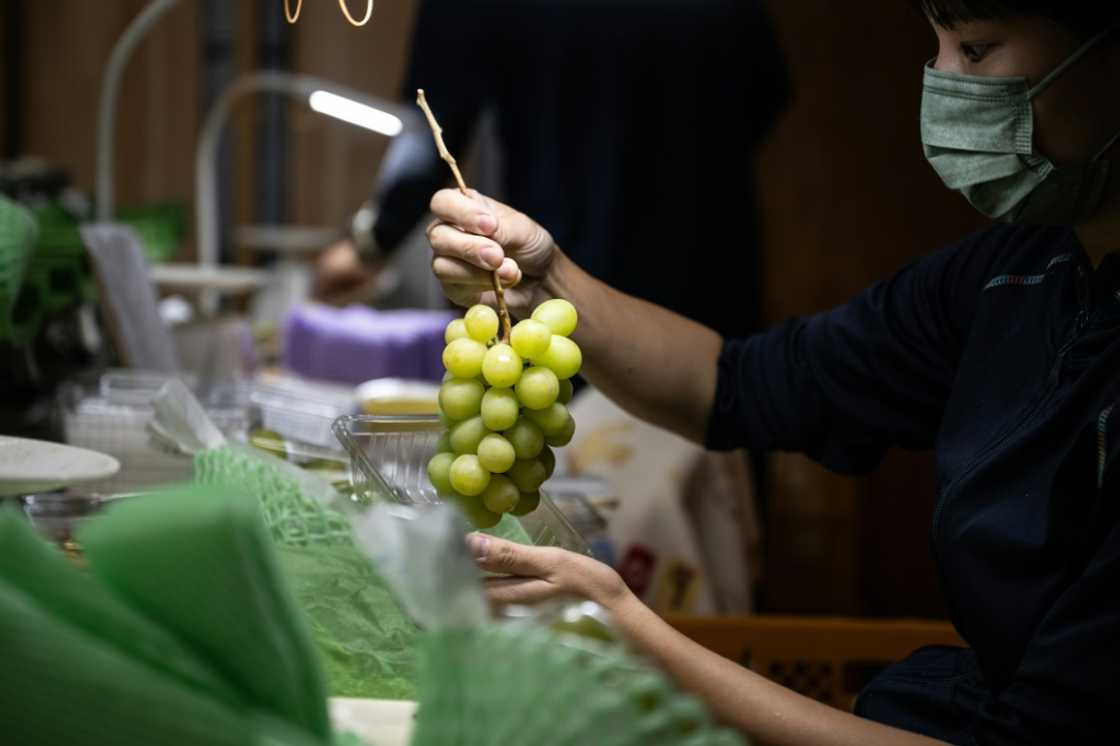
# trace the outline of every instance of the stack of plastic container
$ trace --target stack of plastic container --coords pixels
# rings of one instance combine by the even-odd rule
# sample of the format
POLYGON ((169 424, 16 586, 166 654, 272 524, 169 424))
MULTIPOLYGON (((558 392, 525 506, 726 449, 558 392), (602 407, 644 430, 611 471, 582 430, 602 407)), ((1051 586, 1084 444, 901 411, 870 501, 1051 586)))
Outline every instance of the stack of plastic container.
POLYGON ((345 470, 349 458, 334 436, 331 427, 336 418, 356 412, 358 407, 356 392, 352 387, 306 380, 290 375, 263 375, 248 387, 252 424, 250 443, 298 465, 321 469, 334 467, 345 470))
MULTIPOLYGON (((192 471, 192 457, 173 448, 154 437, 149 426, 153 418, 152 401, 170 377, 165 375, 130 371, 115 371, 104 374, 93 384, 72 383, 66 386, 61 395, 64 436, 67 443, 113 455, 121 464, 121 470, 116 476, 105 481, 83 485, 83 491, 105 495, 131 493, 157 486, 190 479, 192 471)), ((245 441, 249 430, 249 407, 240 386, 222 386, 200 398, 214 424, 231 440, 245 441)))

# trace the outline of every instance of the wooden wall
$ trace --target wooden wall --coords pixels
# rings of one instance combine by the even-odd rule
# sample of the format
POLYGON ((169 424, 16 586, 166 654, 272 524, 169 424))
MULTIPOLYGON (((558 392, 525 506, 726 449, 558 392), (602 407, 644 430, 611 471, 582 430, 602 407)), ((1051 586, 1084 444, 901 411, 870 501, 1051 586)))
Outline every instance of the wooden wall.
MULTIPOLYGON (((193 157, 203 108, 202 2, 184 0, 158 23, 135 55, 122 88, 117 144, 117 204, 122 205, 168 200, 194 205, 193 157)), ((39 155, 70 168, 78 186, 92 190, 95 178, 95 125, 102 70, 117 37, 148 0, 53 0, 49 3, 23 0, 26 78, 21 108, 26 154, 39 155)), ((292 30, 292 69, 355 87, 376 96, 395 98, 399 89, 412 22, 413 0, 377 3, 374 20, 361 30, 347 25, 334 1, 305 0, 302 18, 292 30)), ((291 107, 292 153, 288 176, 289 215, 295 223, 332 225, 355 209, 367 197, 387 142, 383 137, 323 118, 294 101, 291 107)), ((252 133, 256 123, 254 107, 242 102, 232 121, 231 153, 234 163, 234 213, 243 221, 252 221, 252 133)), ((237 15, 238 39, 237 68, 251 70, 256 30, 262 13, 282 13, 281 0, 240 0, 237 15)))
MULTIPOLYGON (((337 3, 320 0, 305 0, 303 14, 293 31, 293 69, 340 83, 374 96, 396 100, 401 85, 411 33, 415 3, 411 0, 380 1, 375 4, 374 19, 366 26, 356 30, 343 19, 337 3)), ((289 210, 292 221, 307 224, 334 224, 353 213, 371 194, 373 181, 389 141, 385 137, 327 119, 300 105, 292 107, 292 161, 290 169, 289 210)), ((353 14, 364 10, 364 0, 350 0, 353 14)))
MULTIPOLYGON (((7 61, 4 48, 0 46, 0 159, 5 157, 8 143, 7 112, 5 108, 9 97, 7 61)), ((2 45, 6 44, 9 26, 10 7, 7 2, 0 2, 0 45, 2 45)))
MULTIPOLYGON (((923 63, 935 54, 935 39, 929 26, 902 1, 877 3, 874 10, 821 0, 770 2, 792 70, 796 100, 764 151, 761 168, 766 225, 765 308, 771 321, 831 308, 914 259, 984 224, 964 201, 946 190, 924 161, 917 131, 923 63)), ((936 614, 943 608, 926 539, 935 494, 930 454, 892 453, 882 467, 865 479, 836 477, 800 456, 780 456, 776 461, 765 605, 773 611, 823 611, 857 613, 936 614)))
MULTIPOLYGON (((147 4, 145 0, 55 0, 43 2, 23 0, 24 80, 21 102, 25 154, 41 156, 70 168, 77 184, 90 189, 95 181, 95 127, 102 72, 114 42, 130 21, 147 4)), ((118 118, 116 195, 118 206, 165 200, 193 201, 193 147, 197 135, 201 58, 198 2, 187 1, 171 10, 137 51, 123 84, 118 118)))

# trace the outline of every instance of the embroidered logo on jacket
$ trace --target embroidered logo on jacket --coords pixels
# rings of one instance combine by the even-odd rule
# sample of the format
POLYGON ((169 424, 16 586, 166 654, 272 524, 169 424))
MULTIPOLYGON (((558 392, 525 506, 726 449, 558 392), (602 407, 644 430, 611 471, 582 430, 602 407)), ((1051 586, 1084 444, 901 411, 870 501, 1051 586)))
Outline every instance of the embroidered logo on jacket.
POLYGON ((1043 273, 1030 275, 1006 274, 995 277, 984 287, 985 291, 993 288, 1005 286, 1028 286, 1041 284, 1046 278, 1051 269, 1073 259, 1074 254, 1065 254, 1053 258, 1048 264, 1043 273))

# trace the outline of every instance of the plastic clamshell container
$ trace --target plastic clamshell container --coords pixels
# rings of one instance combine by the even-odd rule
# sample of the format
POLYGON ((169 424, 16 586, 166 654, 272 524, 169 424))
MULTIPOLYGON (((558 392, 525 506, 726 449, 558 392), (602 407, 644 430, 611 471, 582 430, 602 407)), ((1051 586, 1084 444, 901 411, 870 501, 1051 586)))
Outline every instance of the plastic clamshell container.
MULTIPOLYGON (((350 473, 353 490, 351 505, 360 512, 362 507, 385 501, 414 506, 434 505, 443 502, 427 477, 427 463, 435 451, 436 443, 444 429, 437 416, 379 415, 354 415, 337 418, 333 427, 336 436, 350 455, 350 473)), ((533 543, 539 546, 554 546, 589 555, 589 548, 585 540, 572 526, 544 491, 536 511, 517 519, 533 543)))

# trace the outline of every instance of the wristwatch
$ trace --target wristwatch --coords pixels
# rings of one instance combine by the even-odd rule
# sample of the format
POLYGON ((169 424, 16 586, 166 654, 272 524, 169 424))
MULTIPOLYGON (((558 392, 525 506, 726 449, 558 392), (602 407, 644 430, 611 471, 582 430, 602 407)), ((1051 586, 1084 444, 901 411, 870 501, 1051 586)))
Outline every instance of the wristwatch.
POLYGON ((352 216, 350 222, 350 237, 360 258, 365 263, 371 263, 383 259, 384 252, 377 242, 374 232, 377 216, 377 209, 371 201, 366 201, 352 216))

